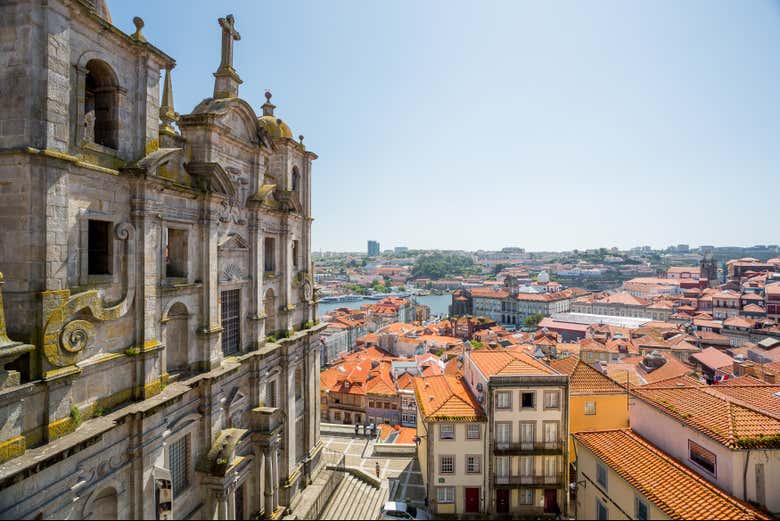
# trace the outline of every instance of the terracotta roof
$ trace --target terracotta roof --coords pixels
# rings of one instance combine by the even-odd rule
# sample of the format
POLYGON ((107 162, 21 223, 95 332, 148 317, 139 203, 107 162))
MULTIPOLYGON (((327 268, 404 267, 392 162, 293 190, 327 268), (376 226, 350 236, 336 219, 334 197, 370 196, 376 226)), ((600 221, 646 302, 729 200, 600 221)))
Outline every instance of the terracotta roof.
POLYGON ((545 327, 549 329, 564 329, 568 331, 575 331, 583 333, 587 332, 589 325, 562 321, 558 321, 548 317, 546 317, 539 322, 538 327, 543 328, 545 327))
POLYGON ((418 406, 423 417, 428 420, 439 421, 447 420, 454 421, 482 421, 485 417, 484 412, 476 399, 471 393, 460 376, 441 375, 423 378, 415 377, 414 382, 415 395, 418 406))
POLYGON ((576 440, 592 451, 595 455, 672 519, 771 519, 766 514, 724 492, 629 429, 608 431, 572 433, 576 440))
POLYGON ((586 363, 572 356, 561 359, 552 361, 548 364, 560 373, 569 375, 570 379, 570 394, 604 394, 625 393, 625 388, 601 373, 586 363))
POLYGON ((595 304, 612 304, 636 306, 646 306, 650 304, 648 300, 638 297, 636 297, 626 292, 621 292, 609 295, 593 302, 595 304))
POLYGON ((707 384, 700 381, 688 375, 684 375, 656 381, 656 382, 648 384, 642 386, 642 389, 671 388, 686 387, 707 387, 707 384))
POLYGON ((397 425, 392 426, 388 424, 379 424, 380 434, 380 438, 384 443, 405 444, 415 444, 416 429, 397 425))
POLYGON ((728 317, 723 323, 726 326, 734 327, 753 328, 755 325, 755 321, 746 317, 742 316, 728 317))
POLYGON ((656 382, 686 375, 692 372, 693 368, 682 362, 676 357, 670 354, 662 354, 666 362, 661 366, 656 368, 651 371, 647 371, 642 365, 644 357, 641 356, 629 357, 624 358, 621 362, 607 364, 607 374, 612 378, 619 382, 625 382, 625 371, 629 370, 629 377, 633 372, 638 378, 629 380, 634 384, 640 385, 656 382))
POLYGON ((754 313, 766 313, 766 310, 762 307, 756 304, 749 304, 743 307, 743 312, 754 313))
POLYGON ((397 378, 396 383, 399 389, 409 389, 409 390, 413 389, 413 376, 408 372, 406 371, 397 378))
POLYGON ((742 376, 738 376, 735 378, 730 378, 721 382, 718 382, 718 389, 725 386, 734 385, 766 385, 766 382, 755 377, 755 376, 746 375, 742 376))
POLYGON ((695 353, 690 356, 703 365, 711 369, 719 369, 725 367, 732 368, 734 361, 730 356, 713 347, 709 347, 698 353, 695 353))
POLYGON ((780 419, 780 397, 776 394, 780 392, 780 385, 770 385, 751 377, 742 377, 731 380, 727 380, 728 384, 719 385, 709 388, 726 397, 735 402, 780 419))
POLYGON ((485 377, 498 376, 548 375, 559 375, 556 371, 524 352, 518 350, 496 351, 489 351, 482 350, 478 351, 472 351, 468 355, 485 377))
POLYGON ((718 390, 711 388, 679 388, 647 389, 641 387, 633 390, 634 395, 682 422, 730 448, 754 448, 777 447, 780 430, 780 420, 769 415, 736 403, 718 390))

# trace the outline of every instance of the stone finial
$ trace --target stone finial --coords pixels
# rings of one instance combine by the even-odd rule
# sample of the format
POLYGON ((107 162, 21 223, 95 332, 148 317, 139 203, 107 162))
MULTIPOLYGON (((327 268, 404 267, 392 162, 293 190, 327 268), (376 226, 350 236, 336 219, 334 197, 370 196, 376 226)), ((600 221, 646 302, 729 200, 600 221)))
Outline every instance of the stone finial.
POLYGON ((299 138, 299 142, 302 146, 304 139, 304 137, 301 133, 298 137, 299 138))
POLYGON ((176 132, 172 124, 178 120, 178 115, 174 109, 174 105, 172 89, 171 71, 170 67, 166 69, 163 91, 159 114, 161 122, 160 125, 160 134, 176 135, 176 132))
POLYGON ((263 116, 273 116, 274 114, 275 105, 271 103, 272 94, 270 90, 266 88, 265 94, 266 102, 261 106, 262 110, 263 116))
POLYGON ((222 29, 221 50, 221 62, 217 72, 214 73, 215 81, 214 98, 222 98, 237 97, 238 93, 238 87, 242 82, 233 66, 233 43, 241 38, 239 33, 235 30, 235 19, 231 13, 224 18, 219 18, 218 22, 222 29))
POLYGON ((142 35, 142 30, 145 25, 145 23, 142 18, 136 16, 133 19, 133 23, 136 28, 135 33, 131 37, 133 40, 141 42, 147 42, 146 38, 142 35))

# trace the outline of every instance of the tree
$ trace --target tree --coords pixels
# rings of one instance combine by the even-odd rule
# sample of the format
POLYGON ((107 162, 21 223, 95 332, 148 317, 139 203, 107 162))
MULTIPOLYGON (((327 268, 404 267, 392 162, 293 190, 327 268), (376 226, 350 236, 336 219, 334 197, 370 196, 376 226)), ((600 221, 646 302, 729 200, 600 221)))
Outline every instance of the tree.
POLYGON ((502 271, 508 267, 508 265, 503 263, 498 263, 500 264, 496 264, 492 270, 492 273, 494 276, 499 274, 502 271))
POLYGON ((524 326, 527 328, 535 328, 544 317, 543 313, 536 313, 526 317, 524 321, 524 326))
POLYGON ((433 280, 437 280, 448 277, 462 275, 479 272, 479 267, 475 266, 471 257, 457 254, 445 254, 438 252, 428 255, 419 257, 412 269, 412 278, 428 278, 433 280))

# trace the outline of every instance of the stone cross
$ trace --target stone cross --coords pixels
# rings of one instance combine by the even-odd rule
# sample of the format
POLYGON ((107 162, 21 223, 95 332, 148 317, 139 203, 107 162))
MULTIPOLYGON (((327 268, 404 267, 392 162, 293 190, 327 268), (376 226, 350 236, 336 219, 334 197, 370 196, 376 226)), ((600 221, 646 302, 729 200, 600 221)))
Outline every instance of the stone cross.
POLYGON ((233 15, 231 14, 223 18, 218 19, 219 24, 222 28, 222 42, 220 70, 226 69, 231 70, 233 69, 233 42, 240 40, 240 35, 235 29, 235 23, 233 15))

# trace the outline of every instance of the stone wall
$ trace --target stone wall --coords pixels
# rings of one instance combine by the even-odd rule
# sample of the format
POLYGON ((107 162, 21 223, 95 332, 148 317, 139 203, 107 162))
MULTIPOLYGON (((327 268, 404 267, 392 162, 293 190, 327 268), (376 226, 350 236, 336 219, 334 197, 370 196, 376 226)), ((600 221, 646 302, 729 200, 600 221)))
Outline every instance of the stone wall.
MULTIPOLYGON (((0 272, 5 273, 5 315, 11 337, 36 346, 12 363, 21 372, 21 383, 0 388, 0 518, 153 518, 166 503, 155 498, 171 483, 173 446, 179 451, 186 438, 186 486, 173 495, 173 518, 231 518, 242 505, 244 515, 271 515, 296 503, 300 491, 319 471, 319 330, 313 298, 310 247, 310 170, 316 156, 288 136, 261 127, 255 110, 239 97, 208 99, 178 121, 180 131, 160 119, 160 70, 174 68, 174 60, 144 40, 138 20, 136 35, 124 34, 110 23, 100 0, 24 1, 0 5, 0 89, 0 272), (264 271, 264 239, 276 240, 274 271, 264 271), (231 289, 241 292, 237 309, 228 311, 223 300, 231 289), (90 112, 87 99, 99 95, 101 105, 90 112), (229 340, 234 322, 239 329, 235 345, 229 340), (293 167, 299 174, 299 185, 292 189, 293 167)), ((177 117, 171 106, 163 118, 177 117)))

